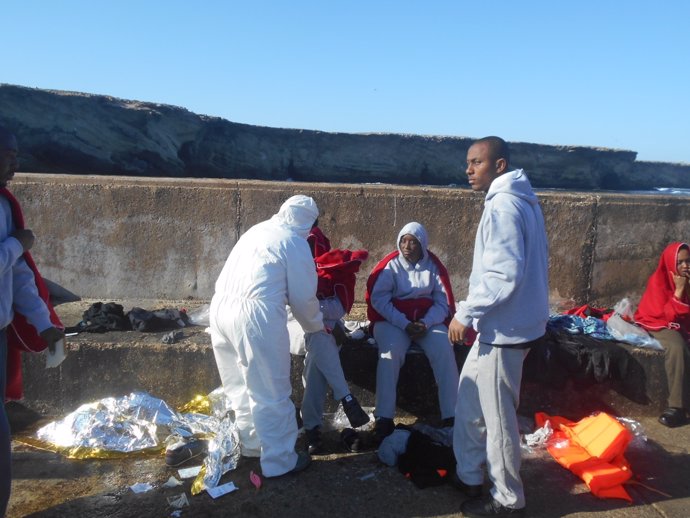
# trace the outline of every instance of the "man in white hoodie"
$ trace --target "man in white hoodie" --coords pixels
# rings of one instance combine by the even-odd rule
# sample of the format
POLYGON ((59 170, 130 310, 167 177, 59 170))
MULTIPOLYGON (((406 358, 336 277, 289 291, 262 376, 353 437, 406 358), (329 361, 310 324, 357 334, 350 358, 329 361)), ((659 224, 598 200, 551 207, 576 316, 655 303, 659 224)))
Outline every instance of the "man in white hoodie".
POLYGON ((263 476, 272 477, 302 470, 309 465, 310 457, 304 452, 296 453, 295 446, 298 432, 294 406, 291 400, 290 353, 286 306, 290 307, 293 315, 307 334, 325 329, 317 297, 317 273, 306 238, 319 213, 314 199, 298 194, 288 199, 273 217, 250 228, 238 241, 232 250, 216 283, 209 315, 213 348, 224 390, 234 410, 240 438, 241 451, 244 456, 259 456, 263 476))
POLYGON ((523 485, 520 476, 520 439, 516 411, 518 406, 523 362, 531 346, 544 335, 549 313, 548 304, 548 246, 543 217, 538 201, 523 170, 509 170, 509 151, 506 142, 497 137, 487 137, 474 142, 468 151, 466 171, 472 190, 487 192, 484 210, 477 231, 467 299, 458 304, 458 309, 449 327, 450 343, 461 343, 471 326, 478 331, 478 336, 469 353, 460 376, 453 443, 457 464, 455 485, 470 498, 463 503, 461 510, 466 517, 524 516, 525 500, 523 485), (484 463, 492 486, 489 499, 477 499, 481 494, 484 463))

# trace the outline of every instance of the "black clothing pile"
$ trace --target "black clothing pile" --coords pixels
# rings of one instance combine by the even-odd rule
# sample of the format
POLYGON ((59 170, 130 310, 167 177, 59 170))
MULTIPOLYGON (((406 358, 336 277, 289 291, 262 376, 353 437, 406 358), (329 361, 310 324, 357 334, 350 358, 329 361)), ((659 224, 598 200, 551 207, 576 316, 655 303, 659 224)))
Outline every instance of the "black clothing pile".
POLYGON ((134 307, 127 315, 131 323, 132 329, 145 332, 152 332, 172 330, 187 326, 189 322, 186 312, 172 309, 164 309, 152 311, 148 311, 138 307, 134 307))
POLYGON ((548 329, 546 334, 536 347, 531 348, 524 365, 524 379, 540 382, 559 389, 564 387, 567 379, 572 379, 579 388, 610 380, 624 380, 629 376, 632 362, 629 352, 617 341, 600 339, 587 335, 574 335, 562 330, 557 331, 548 329))
POLYGON ((123 306, 115 303, 107 303, 97 302, 93 304, 83 313, 82 320, 76 325, 65 329, 65 333, 77 333, 81 332, 102 333, 110 331, 124 331, 133 329, 129 320, 123 311, 123 306))
POLYGON ((420 489, 445 484, 456 468, 456 461, 452 447, 436 442, 429 436, 415 429, 411 429, 411 433, 407 443, 407 448, 398 458, 398 469, 420 489))
POLYGON ((122 331, 135 330, 145 332, 154 332, 175 330, 190 325, 189 319, 186 312, 173 309, 163 309, 150 311, 135 307, 125 315, 122 304, 95 302, 83 313, 82 320, 76 325, 65 329, 65 333, 78 333, 82 332, 103 333, 110 331, 122 331))

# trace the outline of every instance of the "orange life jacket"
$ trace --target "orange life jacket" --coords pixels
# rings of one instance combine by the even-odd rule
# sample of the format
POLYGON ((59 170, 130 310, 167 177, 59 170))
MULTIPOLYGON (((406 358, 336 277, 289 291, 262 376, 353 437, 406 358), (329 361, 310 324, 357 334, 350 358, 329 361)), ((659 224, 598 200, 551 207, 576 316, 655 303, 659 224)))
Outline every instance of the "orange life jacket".
POLYGON ((583 480, 594 495, 600 498, 619 498, 632 502, 632 499, 622 484, 631 478, 633 474, 629 464, 624 456, 625 449, 632 439, 632 434, 612 416, 602 412, 585 418, 575 423, 559 416, 550 416, 541 412, 534 415, 537 426, 541 427, 549 420, 554 432, 547 444, 547 449, 557 462, 571 471, 583 480))

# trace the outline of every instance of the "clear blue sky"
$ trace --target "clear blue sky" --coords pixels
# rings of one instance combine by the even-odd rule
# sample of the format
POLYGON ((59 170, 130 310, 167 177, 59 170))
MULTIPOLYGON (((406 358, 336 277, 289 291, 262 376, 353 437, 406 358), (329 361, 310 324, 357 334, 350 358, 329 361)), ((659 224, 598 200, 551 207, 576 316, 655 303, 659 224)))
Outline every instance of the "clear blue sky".
POLYGON ((677 0, 477 1, 369 1, 155 0, 5 0, 0 7, 2 59, 0 82, 41 88, 79 91, 181 106, 195 112, 255 125, 343 132, 383 132, 478 137, 494 133, 510 141, 605 147, 637 151, 639 160, 690 162, 690 0, 677 0))

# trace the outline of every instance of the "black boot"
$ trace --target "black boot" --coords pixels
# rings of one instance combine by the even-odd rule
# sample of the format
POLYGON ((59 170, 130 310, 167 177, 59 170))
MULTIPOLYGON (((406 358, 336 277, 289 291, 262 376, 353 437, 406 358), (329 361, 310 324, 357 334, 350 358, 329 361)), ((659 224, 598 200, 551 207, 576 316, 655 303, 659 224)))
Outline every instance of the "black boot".
POLYGON ((668 407, 662 414, 659 418, 659 422, 664 425, 671 428, 680 426, 686 424, 687 420, 686 413, 684 408, 668 407))
POLYGON ((352 427, 357 428, 362 426, 370 421, 370 417, 362 408, 353 395, 349 394, 341 400, 344 411, 352 427))

